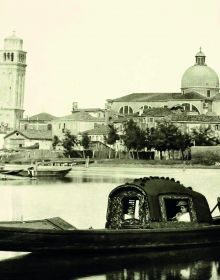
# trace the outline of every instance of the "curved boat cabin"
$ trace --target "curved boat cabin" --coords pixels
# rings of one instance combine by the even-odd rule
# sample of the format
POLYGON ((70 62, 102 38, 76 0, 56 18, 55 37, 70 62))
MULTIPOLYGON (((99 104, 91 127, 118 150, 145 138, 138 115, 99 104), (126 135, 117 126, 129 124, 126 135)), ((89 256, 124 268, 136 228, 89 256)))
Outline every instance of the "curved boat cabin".
POLYGON ((108 203, 106 227, 108 229, 126 229, 157 228, 190 227, 194 226, 195 227, 202 224, 212 224, 213 220, 211 214, 206 198, 200 193, 193 191, 191 187, 184 187, 180 182, 173 179, 161 177, 143 177, 145 178, 136 179, 131 183, 127 183, 117 187, 109 194, 108 203))

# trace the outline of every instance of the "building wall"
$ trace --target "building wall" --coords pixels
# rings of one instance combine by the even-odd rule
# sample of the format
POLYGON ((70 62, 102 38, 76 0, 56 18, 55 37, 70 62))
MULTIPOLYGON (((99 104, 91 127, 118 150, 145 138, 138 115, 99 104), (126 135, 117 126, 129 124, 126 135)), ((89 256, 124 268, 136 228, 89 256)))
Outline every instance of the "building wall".
POLYGON ((93 129, 96 123, 97 122, 87 121, 83 121, 65 120, 54 120, 53 122, 52 120, 53 131, 52 129, 52 134, 57 136, 60 138, 62 138, 67 130, 70 130, 71 133, 75 135, 77 135, 81 132, 83 132, 87 130, 93 129))
POLYGON ((16 149, 33 146, 34 144, 38 143, 39 145, 39 149, 46 149, 48 150, 52 148, 52 140, 45 140, 33 139, 29 139, 18 133, 15 133, 11 135, 4 139, 4 148, 9 149, 16 149))
POLYGON ((215 115, 220 115, 220 100, 215 100, 212 105, 213 109, 213 113, 214 112, 217 114, 215 115))
POLYGON ((121 107, 126 106, 132 107, 133 113, 138 112, 139 112, 141 107, 143 106, 147 106, 152 108, 168 106, 166 107, 171 108, 177 105, 180 105, 186 103, 193 105, 197 108, 200 114, 202 114, 204 111, 203 105, 203 101, 197 100, 181 100, 183 99, 179 100, 162 101, 158 101, 152 102, 153 101, 147 102, 121 102, 115 101, 117 102, 112 101, 111 110, 113 110, 119 112, 121 107))

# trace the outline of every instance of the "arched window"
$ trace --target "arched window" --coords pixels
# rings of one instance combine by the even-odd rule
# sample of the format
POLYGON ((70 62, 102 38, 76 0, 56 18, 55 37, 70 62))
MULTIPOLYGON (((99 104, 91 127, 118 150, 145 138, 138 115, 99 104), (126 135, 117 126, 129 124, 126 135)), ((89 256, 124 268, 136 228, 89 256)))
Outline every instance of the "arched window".
POLYGON ((183 103, 182 105, 184 109, 184 111, 189 112, 195 112, 199 114, 199 110, 196 108, 197 107, 189 103, 183 103))
POLYGON ((120 115, 121 114, 128 115, 133 114, 133 110, 130 106, 124 105, 126 106, 122 106, 119 110, 120 115))
POLYGON ((144 105, 140 107, 139 110, 143 110, 143 111, 147 109, 150 109, 152 107, 148 105, 144 105))
POLYGON ((182 103, 184 104, 179 104, 172 107, 171 110, 175 110, 180 109, 182 111, 189 112, 193 112, 199 114, 200 114, 200 113, 196 106, 195 106, 190 103, 182 103))
POLYGON ((11 53, 11 61, 15 60, 14 59, 14 53, 11 53))
POLYGON ((47 129, 51 131, 52 129, 52 124, 48 124, 47 127, 47 129))

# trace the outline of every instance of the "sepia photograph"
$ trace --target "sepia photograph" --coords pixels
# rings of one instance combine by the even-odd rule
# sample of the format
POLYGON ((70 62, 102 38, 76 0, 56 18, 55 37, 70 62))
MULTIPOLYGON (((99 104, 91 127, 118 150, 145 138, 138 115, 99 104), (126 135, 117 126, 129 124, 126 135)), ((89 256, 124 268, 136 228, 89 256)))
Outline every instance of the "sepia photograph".
POLYGON ((220 280, 220 88, 219 84, 220 66, 220 0, 68 0, 64 1, 58 0, 0 0, 0 211, 0 279, 119 280, 220 280))

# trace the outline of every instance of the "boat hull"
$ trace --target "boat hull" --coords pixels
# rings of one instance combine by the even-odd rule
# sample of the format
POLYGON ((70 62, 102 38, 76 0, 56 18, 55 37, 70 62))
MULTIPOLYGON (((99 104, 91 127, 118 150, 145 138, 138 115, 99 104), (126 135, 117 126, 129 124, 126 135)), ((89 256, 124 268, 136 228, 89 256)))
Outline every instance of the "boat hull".
MULTIPOLYGON (((44 169, 40 169, 35 172, 33 172, 33 174, 31 176, 36 177, 63 177, 65 176, 70 172, 71 168, 66 168, 68 169, 57 170, 47 169, 49 170, 44 169)), ((26 170, 24 170, 20 172, 19 175, 26 177, 30 176, 30 175, 30 173, 26 170)))
POLYGON ((18 227, 0 226, 0 250, 5 251, 42 252, 62 251, 79 253, 98 252, 126 251, 130 252, 134 251, 158 249, 165 249, 187 247, 197 247, 211 245, 220 244, 220 226, 216 225, 204 226, 193 228, 163 229, 143 229, 109 230, 105 229, 101 230, 83 230, 54 228, 46 229, 48 228, 41 229, 18 227))

